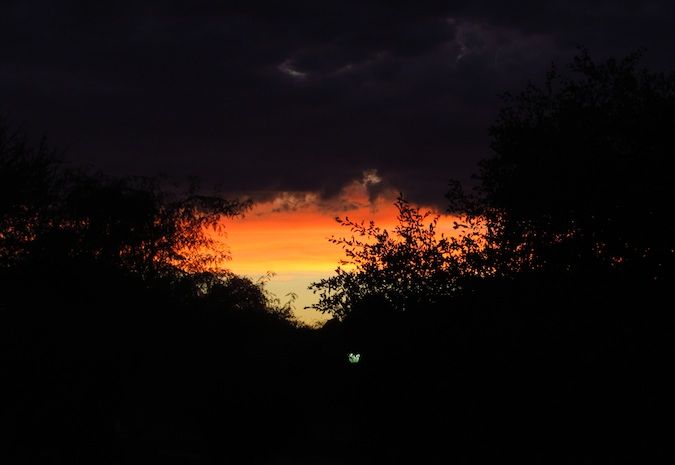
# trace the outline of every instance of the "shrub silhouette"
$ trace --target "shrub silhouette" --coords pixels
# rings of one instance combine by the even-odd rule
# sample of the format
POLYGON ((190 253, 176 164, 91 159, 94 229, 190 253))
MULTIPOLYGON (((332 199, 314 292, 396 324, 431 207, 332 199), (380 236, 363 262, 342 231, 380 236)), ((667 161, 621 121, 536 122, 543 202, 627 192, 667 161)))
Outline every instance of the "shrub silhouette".
POLYGON ((279 443, 280 419, 291 412, 287 388, 268 389, 292 362, 290 337, 298 330, 288 307, 273 299, 263 285, 234 275, 223 267, 228 251, 210 231, 222 227, 222 221, 245 210, 246 204, 191 192, 183 193, 163 190, 155 180, 113 178, 65 170, 45 144, 33 149, 24 136, 0 125, 0 318, 4 386, 2 433, 9 446, 1 452, 6 463, 141 463, 195 459, 201 463, 266 455, 250 446, 255 438, 271 446, 279 443), (256 418, 267 418, 264 429, 256 428, 256 418))
POLYGON ((493 155, 481 163, 478 192, 470 200, 455 187, 450 193, 451 209, 484 218, 494 258, 486 266, 499 268, 502 272, 546 268, 572 271, 586 266, 641 271, 660 279, 673 272, 673 225, 668 219, 674 198, 671 131, 675 126, 675 74, 654 73, 640 67, 641 54, 635 53, 621 60, 611 59, 604 63, 595 63, 586 51, 582 51, 569 67, 569 73, 563 74, 553 69, 547 75, 543 87, 532 85, 518 95, 506 94, 504 105, 490 130, 493 155))
POLYGON ((344 266, 333 276, 312 285, 322 299, 317 307, 339 318, 330 331, 342 331, 342 352, 359 351, 364 430, 372 443, 370 453, 393 462, 438 461, 452 455, 459 463, 598 463, 672 459, 665 431, 653 419, 672 410, 671 383, 662 371, 675 354, 670 330, 675 322, 667 306, 675 247, 669 218, 674 191, 670 137, 675 121, 675 76, 641 70, 639 54, 597 65, 584 51, 571 65, 571 76, 550 72, 542 89, 533 85, 514 97, 508 95, 491 133, 494 155, 481 163, 477 190, 469 195, 454 181, 448 194, 450 212, 460 215, 458 239, 439 238, 423 213, 399 199, 399 226, 393 235, 370 224, 342 221, 355 237, 331 240, 345 249, 344 266))
POLYGON ((321 298, 314 308, 343 319, 362 301, 373 297, 380 299, 394 311, 399 312, 447 297, 458 289, 458 280, 470 272, 467 257, 478 249, 475 235, 466 234, 458 237, 448 237, 437 232, 437 227, 439 216, 412 206, 401 194, 395 203, 398 213, 398 224, 391 232, 376 225, 372 221, 367 224, 363 222, 359 223, 349 219, 336 219, 339 224, 350 229, 352 236, 348 238, 330 238, 331 242, 342 247, 345 252, 345 257, 336 271, 335 275, 312 284, 310 288, 321 298))

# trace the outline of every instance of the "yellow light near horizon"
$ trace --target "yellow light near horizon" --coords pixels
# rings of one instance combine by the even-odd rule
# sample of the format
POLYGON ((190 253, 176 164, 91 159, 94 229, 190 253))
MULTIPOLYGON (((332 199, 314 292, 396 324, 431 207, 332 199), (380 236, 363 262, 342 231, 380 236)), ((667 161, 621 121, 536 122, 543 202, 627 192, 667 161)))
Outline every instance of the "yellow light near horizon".
MULTIPOLYGON (((225 226, 226 242, 230 248, 232 260, 226 264, 233 272, 255 280, 269 272, 277 274, 267 286, 280 298, 289 291, 297 294, 296 315, 300 320, 309 323, 325 321, 327 316, 303 308, 316 302, 318 298, 307 289, 309 284, 333 274, 344 254, 341 247, 328 241, 330 237, 347 237, 352 234, 348 229, 340 226, 335 220, 336 216, 345 217, 358 221, 374 221, 379 227, 391 230, 396 226, 397 210, 394 204, 395 193, 391 192, 378 198, 375 203, 370 203, 365 193, 357 197, 352 191, 349 202, 343 202, 352 208, 329 208, 319 202, 315 195, 292 209, 280 209, 278 199, 256 203, 244 217, 227 221, 225 226)), ((452 231, 448 223, 443 228, 447 234, 452 231)))

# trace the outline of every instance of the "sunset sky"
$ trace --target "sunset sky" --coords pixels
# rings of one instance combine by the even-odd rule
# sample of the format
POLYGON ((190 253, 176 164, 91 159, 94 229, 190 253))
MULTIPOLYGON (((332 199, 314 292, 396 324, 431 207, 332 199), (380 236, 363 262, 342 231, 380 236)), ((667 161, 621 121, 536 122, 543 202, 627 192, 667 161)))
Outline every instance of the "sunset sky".
MULTIPOLYGON (((343 256, 340 246, 327 241, 330 236, 342 237, 351 235, 349 229, 339 226, 335 220, 336 216, 347 217, 353 220, 375 221, 377 225, 392 231, 396 225, 397 210, 394 205, 398 192, 392 189, 381 190, 373 197, 373 188, 382 181, 375 171, 365 171, 361 179, 354 181, 329 200, 322 199, 315 193, 290 192, 280 193, 272 199, 257 203, 244 217, 226 222, 226 241, 232 253, 232 261, 227 264, 234 272, 256 279, 270 271, 275 273, 267 287, 284 301, 289 292, 297 293, 296 314, 299 319, 310 324, 324 320, 329 317, 313 310, 304 308, 315 303, 318 297, 306 288, 310 283, 331 275, 343 256)), ((443 214, 438 232, 452 234, 452 223, 449 216, 443 214)))
MULTIPOLYGON (((222 2, 132 0, 98 1, 4 0, 0 5, 0 112, 37 139, 44 134, 51 146, 61 148, 69 165, 114 175, 164 176, 176 180, 198 179, 204 191, 256 202, 244 220, 235 220, 228 228, 233 270, 253 276, 269 271, 279 273, 272 286, 275 291, 296 290, 333 269, 341 253, 325 239, 340 232, 333 220, 337 214, 379 219, 385 226, 393 221, 391 206, 394 194, 402 191, 413 203, 445 210, 444 197, 450 177, 469 183, 479 160, 490 154, 488 130, 501 104, 500 93, 520 91, 530 79, 538 80, 553 62, 563 67, 584 45, 598 61, 645 47, 647 65, 657 70, 671 66, 675 50, 675 1, 520 1, 517 8, 505 1, 389 1, 367 0, 286 1, 260 0, 222 2), (353 206, 344 200, 361 195, 353 206)), ((302 295, 299 305, 306 305, 308 296, 302 295)))

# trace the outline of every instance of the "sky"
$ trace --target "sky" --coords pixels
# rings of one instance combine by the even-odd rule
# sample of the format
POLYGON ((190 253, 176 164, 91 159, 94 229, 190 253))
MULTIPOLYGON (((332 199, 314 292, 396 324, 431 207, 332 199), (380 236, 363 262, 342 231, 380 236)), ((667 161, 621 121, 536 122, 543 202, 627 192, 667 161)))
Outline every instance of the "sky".
MULTIPOLYGON (((364 172, 361 179, 351 183, 330 199, 323 199, 313 192, 296 192, 279 195, 272 199, 258 202, 241 218, 225 221, 226 241, 229 246, 232 259, 227 265, 233 271, 257 281, 269 272, 275 273, 267 284, 267 288, 283 302, 288 301, 288 293, 293 292, 296 298, 293 303, 295 314, 299 320, 309 324, 325 322, 330 317, 310 308, 319 298, 308 289, 309 284, 331 275, 344 257, 341 246, 327 241, 332 237, 336 238, 351 237, 352 233, 348 228, 337 226, 336 217, 364 222, 373 221, 382 228, 393 231, 397 224, 398 211, 394 204, 400 193, 392 189, 378 191, 377 196, 373 196, 373 190, 382 180, 374 170, 364 172)), ((440 216, 436 232, 449 236, 456 232, 453 228, 455 217, 439 210, 435 212, 440 216)), ((424 212, 437 210, 432 206, 420 206, 424 212)))
POLYGON ((301 254, 300 239, 308 244, 334 233, 325 221, 341 213, 326 211, 371 172, 380 180, 365 187, 369 206, 360 205, 355 211, 377 215, 383 222, 392 192, 402 192, 415 203, 442 210, 449 178, 469 183, 478 161, 490 155, 488 129, 501 104, 500 93, 521 90, 529 80, 540 81, 552 62, 562 69, 582 45, 599 61, 644 47, 648 66, 671 69, 675 52, 675 1, 499 1, 249 0, 222 2, 117 0, 113 1, 3 0, 0 4, 0 114, 37 137, 45 135, 51 145, 62 148, 69 163, 116 175, 154 175, 199 179, 204 189, 258 202, 242 223, 232 223, 228 238, 233 252, 232 268, 242 272, 268 268, 279 273, 319 273, 335 258, 328 249, 311 258, 301 254), (289 231, 296 242, 276 245, 265 233, 272 227, 289 231))

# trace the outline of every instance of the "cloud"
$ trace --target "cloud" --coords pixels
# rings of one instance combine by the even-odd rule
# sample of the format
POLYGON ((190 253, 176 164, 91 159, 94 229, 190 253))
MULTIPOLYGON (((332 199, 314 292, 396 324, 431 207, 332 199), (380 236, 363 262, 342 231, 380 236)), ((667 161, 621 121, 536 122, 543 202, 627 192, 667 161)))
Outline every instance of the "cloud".
POLYGON ((271 200, 272 206, 272 211, 277 212, 296 211, 316 204, 320 196, 310 192, 303 193, 285 192, 280 192, 271 200))
POLYGON ((303 79, 307 77, 308 73, 300 71, 294 68, 292 60, 286 60, 277 67, 281 72, 293 78, 299 79, 303 79))
POLYGON ((4 44, 0 65, 0 110, 38 136, 46 132, 53 144, 68 148, 69 159, 120 174, 196 175, 231 192, 314 192, 331 199, 366 170, 376 167, 386 183, 369 185, 371 198, 388 182, 418 201, 440 203, 448 177, 468 179, 479 159, 489 155, 487 130, 500 104, 497 94, 522 88, 529 79, 537 81, 551 62, 566 63, 580 43, 599 56, 625 53, 642 45, 649 49, 648 57, 655 66, 670 66, 675 49, 675 6, 672 2, 602 1, 522 1, 517 9, 507 2, 431 1, 407 2, 366 0, 190 2, 165 1, 84 1, 8 0, 0 5, 0 40, 4 44))
POLYGON ((369 169, 362 172, 360 178, 354 179, 346 183, 334 195, 326 196, 322 191, 278 191, 260 192, 256 195, 247 197, 254 201, 254 215, 267 215, 275 213, 302 212, 311 211, 322 212, 332 217, 337 213, 359 210, 369 210, 376 213, 384 204, 388 210, 398 195, 398 191, 390 186, 378 173, 377 169, 369 169))

